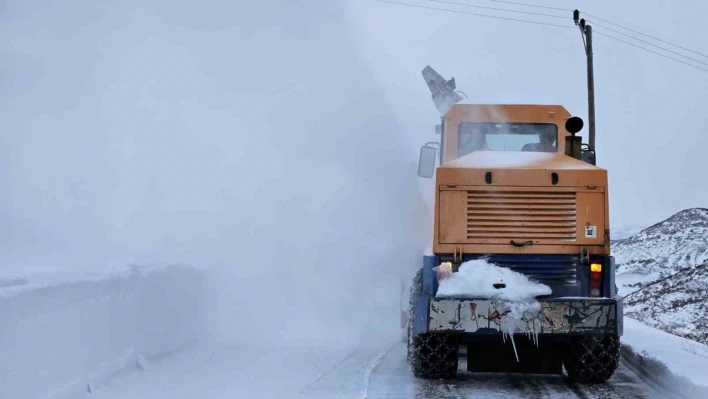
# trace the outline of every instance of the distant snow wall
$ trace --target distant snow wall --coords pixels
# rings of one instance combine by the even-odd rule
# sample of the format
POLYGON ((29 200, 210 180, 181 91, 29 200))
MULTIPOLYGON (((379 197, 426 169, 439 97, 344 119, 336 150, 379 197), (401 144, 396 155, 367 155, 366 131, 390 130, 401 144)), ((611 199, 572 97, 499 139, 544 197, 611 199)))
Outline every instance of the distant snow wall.
POLYGON ((201 270, 184 266, 139 267, 115 273, 60 280, 48 277, 14 279, 0 288, 0 398, 69 398, 95 387, 119 372, 138 367, 138 362, 143 356, 147 361, 180 349, 201 339, 205 333, 203 275, 201 270))

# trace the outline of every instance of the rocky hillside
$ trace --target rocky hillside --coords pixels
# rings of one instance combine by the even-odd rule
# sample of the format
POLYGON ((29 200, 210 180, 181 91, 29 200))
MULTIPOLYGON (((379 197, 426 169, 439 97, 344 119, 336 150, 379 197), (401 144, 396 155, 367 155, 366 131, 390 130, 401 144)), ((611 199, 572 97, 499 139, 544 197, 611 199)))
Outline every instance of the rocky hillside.
POLYGON ((633 294, 625 299, 625 314, 662 330, 702 342, 708 343, 708 254, 708 209, 700 208, 683 210, 664 221, 652 226, 613 246, 613 251, 618 267, 617 282, 621 295, 627 295, 644 287, 640 292, 633 294))
POLYGON ((618 273, 631 273, 642 276, 657 274, 703 263, 708 259, 708 209, 700 208, 694 208, 682 211, 659 223, 645 229, 625 240, 615 245, 612 250, 619 267, 618 273))
POLYGON ((674 275, 662 281, 654 281, 646 283, 638 283, 627 286, 631 292, 638 291, 625 299, 625 315, 667 332, 700 342, 708 344, 708 263, 681 269, 674 275))

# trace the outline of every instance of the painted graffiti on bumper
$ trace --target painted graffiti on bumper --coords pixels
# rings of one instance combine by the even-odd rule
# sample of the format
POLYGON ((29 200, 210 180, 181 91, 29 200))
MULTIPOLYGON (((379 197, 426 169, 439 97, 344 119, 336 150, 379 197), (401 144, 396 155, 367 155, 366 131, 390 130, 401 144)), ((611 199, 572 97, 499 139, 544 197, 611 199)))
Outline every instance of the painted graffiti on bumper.
MULTIPOLYGON (((614 299, 603 300, 589 299, 580 299, 576 300, 556 300, 540 301, 540 308, 525 311, 521 319, 526 326, 521 332, 540 334, 590 333, 606 334, 618 333, 618 301, 614 299)), ((502 319, 511 313, 511 304, 503 301, 490 300, 458 299, 442 299, 430 298, 429 305, 428 331, 449 331, 473 333, 502 333, 502 319)))

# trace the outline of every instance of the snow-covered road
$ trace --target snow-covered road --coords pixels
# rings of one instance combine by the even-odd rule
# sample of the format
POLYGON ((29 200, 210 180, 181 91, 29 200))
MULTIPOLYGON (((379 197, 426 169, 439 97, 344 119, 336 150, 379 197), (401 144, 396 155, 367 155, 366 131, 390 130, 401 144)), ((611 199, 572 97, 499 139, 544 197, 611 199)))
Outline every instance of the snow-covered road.
POLYGON ((575 385, 560 376, 502 374, 474 374, 463 371, 465 366, 462 358, 460 364, 461 370, 457 380, 447 382, 418 380, 413 377, 406 362, 404 343, 389 341, 351 350, 315 350, 311 348, 292 349, 214 344, 202 344, 176 357, 152 362, 147 369, 118 377, 101 387, 97 387, 90 397, 98 399, 155 399, 232 398, 236 397, 321 399, 328 398, 387 398, 588 398, 608 399, 621 398, 681 398, 663 387, 650 383, 635 368, 623 361, 616 373, 608 383, 591 386, 575 385))
POLYGON ((398 344, 384 359, 373 374, 369 388, 369 399, 379 398, 383 399, 404 398, 443 398, 447 399, 468 398, 592 398, 662 398, 671 397, 669 392, 656 390, 644 383, 642 379, 623 363, 608 383, 599 385, 581 385, 571 383, 562 376, 507 374, 499 374, 485 373, 475 374, 463 371, 466 367, 464 359, 460 359, 460 372, 457 379, 451 382, 425 381, 418 380, 413 377, 405 360, 405 344, 398 344))

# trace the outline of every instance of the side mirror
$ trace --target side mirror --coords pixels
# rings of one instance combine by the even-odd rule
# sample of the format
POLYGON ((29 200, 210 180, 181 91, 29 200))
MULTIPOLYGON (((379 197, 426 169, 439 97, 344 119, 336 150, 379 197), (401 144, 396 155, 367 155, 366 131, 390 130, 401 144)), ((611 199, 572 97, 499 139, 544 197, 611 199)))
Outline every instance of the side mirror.
POLYGON ((426 178, 431 178, 433 175, 435 170, 436 158, 438 149, 430 144, 438 144, 436 143, 429 143, 422 147, 421 148, 418 169, 418 176, 426 178))

